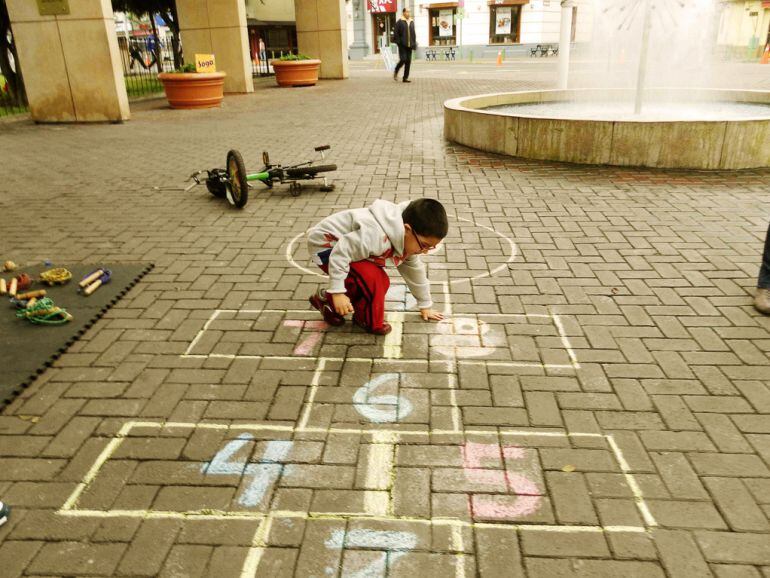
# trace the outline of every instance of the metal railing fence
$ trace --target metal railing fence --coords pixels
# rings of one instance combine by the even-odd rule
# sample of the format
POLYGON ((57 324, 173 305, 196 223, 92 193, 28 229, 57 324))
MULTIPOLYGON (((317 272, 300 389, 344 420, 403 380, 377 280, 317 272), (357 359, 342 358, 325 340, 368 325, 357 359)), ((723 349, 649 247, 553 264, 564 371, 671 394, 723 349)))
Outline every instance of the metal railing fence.
POLYGON ((252 61, 252 73, 253 77, 260 77, 274 75, 274 71, 270 63, 271 60, 279 58, 287 54, 298 54, 297 48, 287 49, 282 50, 278 49, 267 49, 260 52, 252 61))
POLYGON ((165 40, 158 42, 145 39, 134 39, 119 37, 119 47, 125 84, 129 100, 155 95, 163 93, 163 86, 157 76, 160 72, 170 72, 175 69, 174 56, 170 40, 165 40))

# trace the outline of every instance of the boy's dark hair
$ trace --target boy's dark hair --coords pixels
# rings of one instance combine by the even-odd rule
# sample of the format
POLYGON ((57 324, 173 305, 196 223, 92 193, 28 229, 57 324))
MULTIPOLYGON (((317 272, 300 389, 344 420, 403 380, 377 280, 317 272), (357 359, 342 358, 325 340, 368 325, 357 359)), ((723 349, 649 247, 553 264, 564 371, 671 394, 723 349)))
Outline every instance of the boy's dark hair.
POLYGON ((410 202, 402 213, 402 218, 405 224, 409 224, 416 233, 424 236, 437 238, 441 239, 445 238, 448 232, 448 220, 446 212, 442 204, 438 200, 427 198, 421 198, 410 202))

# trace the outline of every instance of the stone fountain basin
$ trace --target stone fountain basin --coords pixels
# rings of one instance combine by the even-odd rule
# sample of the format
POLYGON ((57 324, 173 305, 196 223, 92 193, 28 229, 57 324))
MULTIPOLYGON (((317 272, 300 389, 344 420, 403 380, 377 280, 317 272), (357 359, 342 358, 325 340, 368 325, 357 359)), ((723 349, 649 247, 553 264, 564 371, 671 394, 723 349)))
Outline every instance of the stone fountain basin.
MULTIPOLYGON (((770 115, 731 120, 596 120, 522 114, 511 116, 486 108, 514 104, 617 98, 633 99, 632 90, 579 89, 568 90, 527 91, 478 95, 449 100, 444 103, 444 135, 448 140, 484 151, 525 158, 586 164, 705 169, 737 169, 770 167, 770 115)), ((645 99, 669 99, 678 92, 689 100, 727 101, 770 105, 770 92, 739 90, 652 90, 646 91, 645 99)))

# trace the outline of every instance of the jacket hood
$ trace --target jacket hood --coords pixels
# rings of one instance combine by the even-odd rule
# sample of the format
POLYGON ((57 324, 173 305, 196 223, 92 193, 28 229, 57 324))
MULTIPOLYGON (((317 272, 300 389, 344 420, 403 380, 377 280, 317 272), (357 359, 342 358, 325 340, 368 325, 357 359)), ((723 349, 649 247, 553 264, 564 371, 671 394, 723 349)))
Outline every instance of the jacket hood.
POLYGON ((405 231, 402 214, 409 201, 397 204, 381 199, 376 201, 368 208, 375 219, 387 235, 396 254, 403 256, 405 231))

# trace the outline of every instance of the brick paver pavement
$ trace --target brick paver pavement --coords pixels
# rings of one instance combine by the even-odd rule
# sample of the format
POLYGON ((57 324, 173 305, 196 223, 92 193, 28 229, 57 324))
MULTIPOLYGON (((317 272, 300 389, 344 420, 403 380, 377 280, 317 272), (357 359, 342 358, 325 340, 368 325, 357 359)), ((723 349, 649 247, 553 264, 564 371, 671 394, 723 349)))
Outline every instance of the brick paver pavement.
POLYGON ((174 112, 153 103, 137 105, 131 122, 121 126, 41 126, 6 122, 0 128, 4 178, 0 185, 1 257, 23 262, 153 261, 156 268, 0 415, 0 497, 15 509, 0 533, 0 575, 5 576, 472 576, 770 576, 770 318, 756 315, 749 303, 767 221, 768 170, 721 173, 573 166, 502 158, 443 142, 441 101, 458 95, 549 85, 547 81, 417 68, 409 87, 365 70, 347 82, 325 82, 313 89, 280 90, 263 81, 254 95, 229 97, 220 111, 174 112), (451 211, 451 233, 443 249, 427 258, 438 304, 451 314, 447 323, 429 325, 417 320, 396 273, 388 304, 394 334, 376 338, 349 327, 324 329, 305 301, 321 280, 307 265, 301 235, 310 224, 336 209, 426 195, 437 196, 451 211), (244 211, 234 210, 199 188, 184 193, 184 178, 195 169, 221 165, 228 148, 238 148, 255 168, 263 147, 281 162, 304 157, 314 145, 327 143, 338 168, 334 193, 255 190, 244 211))

